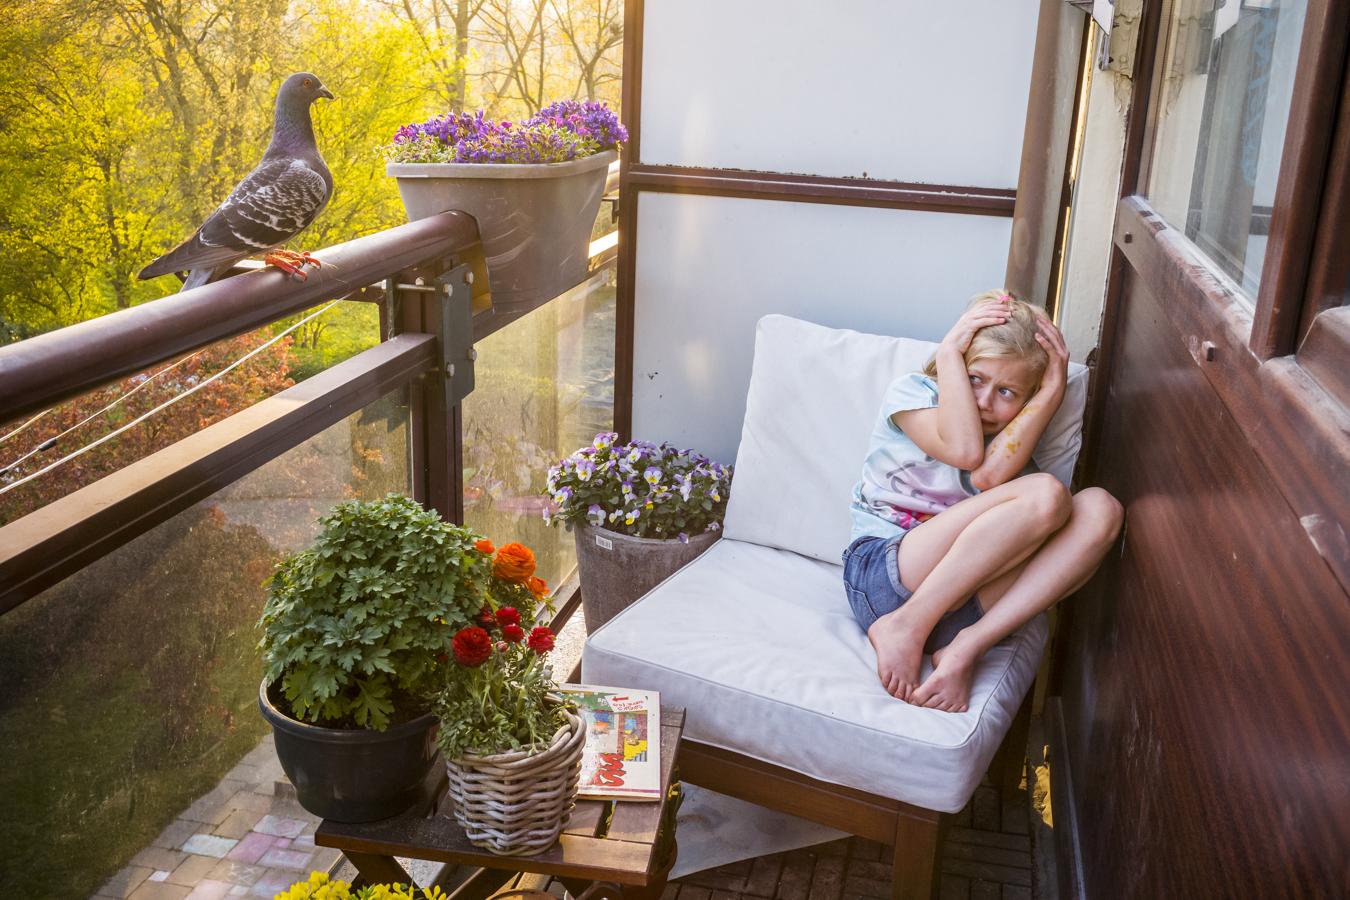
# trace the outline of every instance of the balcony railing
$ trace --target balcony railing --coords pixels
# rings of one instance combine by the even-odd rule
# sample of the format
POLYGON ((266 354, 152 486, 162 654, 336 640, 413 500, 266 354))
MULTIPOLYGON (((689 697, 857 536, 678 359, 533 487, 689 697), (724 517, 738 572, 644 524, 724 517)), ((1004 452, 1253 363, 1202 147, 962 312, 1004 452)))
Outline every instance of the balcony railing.
MULTIPOLYGON (((612 423, 614 235, 592 242, 590 274, 579 285, 537 308, 501 310, 488 305, 476 223, 463 213, 446 213, 319 251, 324 264, 299 283, 273 270, 253 271, 0 349, 0 421, 12 421, 208 345, 267 326, 340 297, 379 304, 380 343, 0 528, 0 743, 15 777, 0 777, 0 791, 18 800, 0 827, 0 842, 29 865, 54 869, 26 883, 33 896, 63 893, 75 886, 59 861, 83 854, 83 868, 109 875, 256 743, 263 727, 253 708, 260 671, 253 628, 262 602, 261 582, 278 553, 307 542, 316 516, 337 500, 402 490, 446 516, 504 540, 553 541, 540 561, 554 580, 571 573, 571 554, 557 533, 541 531, 530 478, 584 431, 612 423)), ((574 577, 565 577, 555 592, 560 629, 580 601, 574 577)))

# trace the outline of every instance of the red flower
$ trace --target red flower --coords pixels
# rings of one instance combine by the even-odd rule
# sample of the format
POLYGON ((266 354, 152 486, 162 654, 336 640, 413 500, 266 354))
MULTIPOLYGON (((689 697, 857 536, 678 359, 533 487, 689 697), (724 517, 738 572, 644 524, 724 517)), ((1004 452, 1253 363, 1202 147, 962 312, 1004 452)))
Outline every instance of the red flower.
POLYGON ((534 628, 531 632, 527 643, 530 649, 541 654, 551 651, 555 645, 555 636, 551 629, 547 627, 540 626, 534 628))
POLYGON ((487 632, 481 628, 471 626, 463 629, 454 636, 452 646, 456 660, 462 665, 470 667, 478 667, 488 660, 492 653, 493 643, 487 632))
POLYGON ((505 640, 510 643, 518 643, 526 637, 523 628, 516 624, 505 624, 502 629, 502 635, 505 640))
POLYGON ((475 549, 486 555, 491 555, 495 553, 495 548, 491 541, 485 538, 475 542, 475 549))
POLYGON ((521 617, 518 611, 513 607, 506 606, 499 609, 496 614, 496 621, 504 627, 512 625, 519 626, 521 621, 521 617))
POLYGON ((485 604, 480 610, 475 619, 481 627, 485 629, 491 629, 494 625, 496 621, 492 610, 490 606, 485 604))

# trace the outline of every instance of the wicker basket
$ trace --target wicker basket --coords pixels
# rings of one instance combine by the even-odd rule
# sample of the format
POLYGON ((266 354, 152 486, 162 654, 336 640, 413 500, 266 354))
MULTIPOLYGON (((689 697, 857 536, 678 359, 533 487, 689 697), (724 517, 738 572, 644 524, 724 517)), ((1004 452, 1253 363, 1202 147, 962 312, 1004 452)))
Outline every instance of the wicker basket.
POLYGON ((570 816, 576 796, 586 731, 584 722, 573 710, 562 710, 567 722, 556 732, 547 748, 539 752, 520 751, 486 756, 465 756, 447 761, 449 795, 453 801, 454 817, 474 845, 503 856, 540 853, 553 845, 570 816))

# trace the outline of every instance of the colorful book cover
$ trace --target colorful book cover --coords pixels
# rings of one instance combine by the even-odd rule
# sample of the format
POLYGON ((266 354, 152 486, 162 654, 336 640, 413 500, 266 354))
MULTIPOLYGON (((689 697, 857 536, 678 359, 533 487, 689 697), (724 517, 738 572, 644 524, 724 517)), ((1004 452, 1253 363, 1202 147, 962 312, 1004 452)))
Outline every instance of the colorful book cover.
POLYGON ((580 778, 579 797, 597 799, 660 800, 660 722, 659 695, 655 692, 575 684, 562 689, 576 704, 587 725, 587 735, 580 778))

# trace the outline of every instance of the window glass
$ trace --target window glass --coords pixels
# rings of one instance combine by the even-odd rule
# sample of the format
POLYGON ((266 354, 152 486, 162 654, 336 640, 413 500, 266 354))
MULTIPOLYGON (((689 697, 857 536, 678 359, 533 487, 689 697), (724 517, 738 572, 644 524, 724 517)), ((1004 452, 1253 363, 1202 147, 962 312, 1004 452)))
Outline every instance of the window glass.
POLYGON ((1158 119, 1148 194, 1153 207, 1200 248, 1235 283, 1249 302, 1255 298, 1260 281, 1306 7, 1304 0, 1176 0, 1171 9, 1158 99, 1158 119))
MULTIPOLYGON (((406 389, 399 388, 171 518, 0 617, 0 804, 0 898, 107 896, 116 886, 99 887, 126 865, 142 879, 154 867, 172 868, 187 855, 150 845, 177 816, 206 819, 199 832, 216 831, 224 799, 243 793, 240 802, 269 802, 275 776, 259 769, 254 783, 220 780, 263 740, 266 727, 256 708, 262 670, 257 624, 266 594, 262 584, 281 555, 304 546, 317 534, 316 518, 344 499, 372 500, 408 488, 408 413, 406 389)), ((136 896, 183 896, 188 892, 149 893, 160 885, 149 883, 136 896)))

